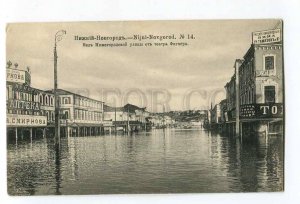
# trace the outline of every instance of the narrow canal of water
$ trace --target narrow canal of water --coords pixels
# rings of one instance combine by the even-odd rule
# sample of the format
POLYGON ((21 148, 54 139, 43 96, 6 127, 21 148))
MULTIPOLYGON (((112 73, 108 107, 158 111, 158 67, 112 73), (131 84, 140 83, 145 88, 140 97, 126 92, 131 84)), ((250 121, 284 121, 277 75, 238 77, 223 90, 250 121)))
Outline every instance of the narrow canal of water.
POLYGON ((13 195, 94 194, 129 193, 176 193, 225 192, 240 192, 279 191, 283 190, 283 140, 281 136, 261 137, 248 141, 241 142, 233 137, 211 133, 198 129, 167 129, 165 130, 153 130, 149 132, 141 132, 130 135, 113 135, 80 137, 62 138, 59 155, 55 149, 53 139, 35 139, 31 142, 26 140, 16 142, 10 141, 7 146, 8 172, 8 194, 13 195))

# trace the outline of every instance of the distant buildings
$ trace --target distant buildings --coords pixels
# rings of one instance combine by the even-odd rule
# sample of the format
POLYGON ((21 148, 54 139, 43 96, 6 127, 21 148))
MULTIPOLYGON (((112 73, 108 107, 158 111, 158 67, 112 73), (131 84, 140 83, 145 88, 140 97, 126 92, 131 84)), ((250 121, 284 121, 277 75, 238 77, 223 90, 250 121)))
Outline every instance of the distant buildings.
POLYGON ((121 107, 112 107, 105 105, 104 108, 104 121, 112 121, 112 127, 114 127, 118 130, 131 131, 136 131, 149 128, 150 123, 149 119, 150 113, 145 109, 147 108, 141 108, 137 106, 130 104, 126 104, 125 106, 121 107))
POLYGON ((210 119, 211 123, 212 128, 217 128, 217 126, 221 121, 221 113, 220 104, 216 104, 211 111, 211 116, 210 114, 211 120, 210 119))

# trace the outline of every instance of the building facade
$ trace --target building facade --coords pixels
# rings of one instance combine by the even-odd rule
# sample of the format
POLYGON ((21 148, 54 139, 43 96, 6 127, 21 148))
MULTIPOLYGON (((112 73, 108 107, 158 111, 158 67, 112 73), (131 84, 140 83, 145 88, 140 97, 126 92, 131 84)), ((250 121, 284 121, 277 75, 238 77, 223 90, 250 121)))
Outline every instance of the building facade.
POLYGON ((248 132, 250 131, 261 132, 266 132, 269 134, 273 134, 282 133, 283 129, 283 104, 284 100, 283 95, 283 60, 282 43, 278 42, 279 43, 261 44, 252 44, 248 51, 244 57, 244 61, 239 68, 239 75, 240 79, 239 84, 240 94, 239 99, 241 108, 240 113, 241 121, 248 132))
POLYGON ((149 111, 148 113, 145 108, 141 108, 137 106, 130 104, 126 104, 125 106, 121 107, 112 107, 105 105, 104 110, 104 121, 112 121, 114 126, 116 130, 131 131, 137 131, 141 129, 147 129, 150 123, 149 119, 150 115, 149 111))
POLYGON ((13 68, 10 60, 7 64, 6 73, 6 113, 7 133, 8 139, 13 138, 18 139, 18 137, 31 137, 44 136, 47 134, 53 134, 53 130, 51 127, 54 122, 54 95, 33 87, 31 85, 31 74, 29 68, 25 69, 19 69, 17 63, 13 68))
MULTIPOLYGON (((57 93, 59 97, 59 104, 60 126, 60 131, 62 135, 71 136, 77 136, 98 135, 104 132, 103 126, 104 112, 103 110, 104 102, 100 101, 87 97, 61 89, 57 89, 57 93)), ((48 93, 53 93, 53 90, 49 90, 48 93)))
POLYGON ((274 30, 255 32, 253 34, 252 44, 242 59, 236 59, 234 67, 234 73, 229 82, 225 85, 226 93, 227 107, 225 111, 225 120, 227 124, 226 129, 230 131, 248 133, 283 134, 283 121, 284 109, 283 64, 282 37, 281 29, 276 29, 274 30), (237 127, 236 123, 240 124, 237 127))

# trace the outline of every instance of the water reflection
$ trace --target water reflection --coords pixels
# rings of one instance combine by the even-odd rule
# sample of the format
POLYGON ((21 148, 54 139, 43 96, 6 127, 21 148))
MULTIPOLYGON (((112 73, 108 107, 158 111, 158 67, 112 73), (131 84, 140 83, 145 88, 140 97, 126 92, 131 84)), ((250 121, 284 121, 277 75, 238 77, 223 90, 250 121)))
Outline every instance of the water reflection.
POLYGON ((154 130, 147 132, 134 133, 129 135, 110 135, 94 137, 81 137, 63 138, 60 146, 55 146, 52 139, 42 139, 30 141, 18 141, 18 145, 10 142, 7 147, 8 165, 8 193, 14 195, 84 194, 119 193, 172 193, 195 192, 234 192, 279 191, 283 190, 283 141, 281 137, 274 136, 269 138, 261 137, 242 142, 238 139, 229 135, 222 135, 197 129, 182 130, 178 129, 167 129, 163 130, 154 130))
POLYGON ((57 195, 61 195, 60 189, 61 187, 61 168, 60 170, 61 166, 60 150, 60 146, 59 144, 55 144, 55 185, 56 183, 55 190, 55 194, 57 195))

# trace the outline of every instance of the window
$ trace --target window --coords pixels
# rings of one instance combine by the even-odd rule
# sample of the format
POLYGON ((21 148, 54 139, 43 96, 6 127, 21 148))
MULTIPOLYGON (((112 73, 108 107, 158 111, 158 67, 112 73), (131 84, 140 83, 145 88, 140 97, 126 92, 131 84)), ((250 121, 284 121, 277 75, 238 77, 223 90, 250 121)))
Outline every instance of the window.
POLYGON ((69 97, 65 97, 64 100, 64 104, 70 104, 70 98, 69 97))
POLYGON ((274 56, 266 56, 265 59, 265 70, 274 70, 274 56))
POLYGON ((50 96, 50 106, 53 106, 53 98, 54 97, 50 96))
POLYGON ((67 111, 65 111, 64 116, 65 119, 69 119, 69 112, 67 111))
POLYGON ((48 97, 49 96, 45 95, 45 104, 48 105, 49 101, 48 102, 48 97))
POLYGON ((264 89, 265 95, 265 103, 275 103, 275 86, 265 86, 265 91, 264 89))
POLYGON ((79 114, 78 117, 80 121, 82 118, 82 110, 79 110, 79 114))
POLYGON ((43 96, 41 95, 39 95, 39 101, 42 105, 43 103, 43 96))
POLYGON ((78 110, 75 110, 75 114, 74 118, 77 119, 78 117, 78 110))

